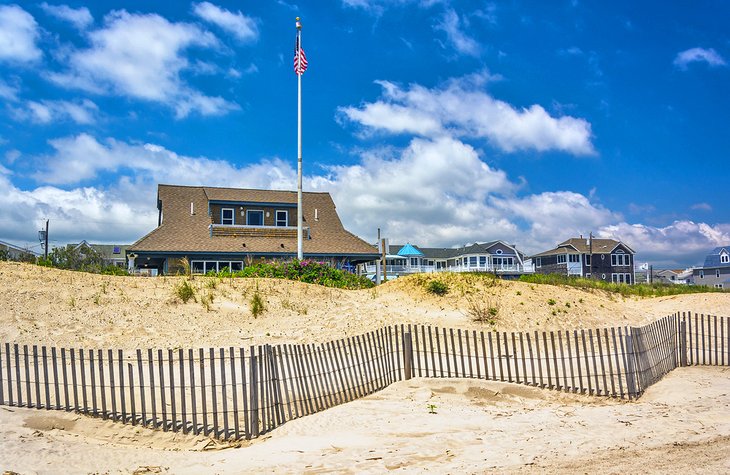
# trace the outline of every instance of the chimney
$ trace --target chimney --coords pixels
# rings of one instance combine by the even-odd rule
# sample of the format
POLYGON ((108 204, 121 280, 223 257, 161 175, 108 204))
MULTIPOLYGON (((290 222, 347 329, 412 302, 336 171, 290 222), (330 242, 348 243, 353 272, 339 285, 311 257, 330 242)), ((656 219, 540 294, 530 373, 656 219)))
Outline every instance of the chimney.
POLYGON ((194 209, 194 202, 191 201, 190 206, 190 212, 191 216, 195 214, 194 209))

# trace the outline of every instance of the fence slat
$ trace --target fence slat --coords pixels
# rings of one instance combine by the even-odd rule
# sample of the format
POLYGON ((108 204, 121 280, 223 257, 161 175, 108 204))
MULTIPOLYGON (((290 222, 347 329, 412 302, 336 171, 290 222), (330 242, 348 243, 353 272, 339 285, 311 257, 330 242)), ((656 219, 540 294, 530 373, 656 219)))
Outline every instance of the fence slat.
POLYGON ((162 427, 163 431, 168 431, 168 424, 166 402, 165 388, 164 367, 163 353, 162 349, 158 349, 158 360, 157 362, 159 374, 160 402, 162 419, 162 427))
POLYGON ((570 380, 571 380, 569 388, 571 392, 576 392, 577 388, 575 382, 575 378, 574 367, 573 362, 572 349, 570 341, 570 332, 566 330, 565 333, 565 338, 568 354, 568 359, 570 375, 570 380))
POLYGON ((128 368, 129 394, 130 398, 130 413, 131 421, 132 425, 136 425, 135 397, 134 393, 133 372, 133 365, 129 362, 127 366, 128 368))
POLYGON ((139 391, 141 406, 141 423, 143 426, 147 426, 145 394, 144 378, 142 357, 141 352, 141 348, 136 350, 137 363, 137 367, 139 383, 139 391))
POLYGON ((250 346, 250 361, 249 365, 250 373, 250 389, 249 393, 250 397, 251 432, 252 439, 259 436, 259 425, 258 388, 258 365, 257 358, 254 346, 250 346))
POLYGON ((226 440, 229 436, 229 418, 227 401, 226 378, 225 350, 221 347, 219 350, 220 360, 221 384, 221 396, 223 412, 223 431, 221 439, 226 440))
POLYGON ((148 348, 148 367, 150 383, 150 399, 151 403, 152 423, 152 428, 157 428, 158 424, 156 408, 155 381, 155 374, 153 360, 153 350, 148 348))
POLYGON ((180 380, 180 393, 181 425, 182 423, 181 429, 183 433, 187 433, 188 431, 186 408, 185 387, 185 376, 184 372, 185 368, 184 361, 184 351, 181 347, 178 350, 178 357, 180 380))
POLYGON ((126 407, 125 402, 124 379, 124 359, 123 352, 120 348, 118 351, 119 381, 120 401, 121 417, 122 422, 126 422, 126 407))
MULTIPOLYGON (((109 377, 111 396, 111 420, 117 420, 117 410, 116 406, 115 385, 114 373, 113 356, 113 352, 110 348, 108 351, 109 377)), ((102 350, 99 350, 100 360, 100 377, 103 381, 101 361, 102 350)), ((104 393, 103 384, 102 385, 102 394, 104 393)), ((106 412, 104 408, 102 412, 106 412)), ((104 407, 104 403, 101 405, 104 407)), ((103 416, 106 418, 106 415, 103 416)))
MULTIPOLYGON (((53 380, 55 400, 55 409, 59 410, 61 409, 60 398, 60 394, 58 377, 57 356, 57 352, 55 346, 51 348, 51 358, 52 364, 53 380)), ((0 401, 2 401, 2 396, 1 392, 2 384, 0 384, 0 401)))
MULTIPOLYGON (((248 393, 246 381, 245 352, 243 348, 239 348, 239 354, 241 373, 241 379, 242 393, 243 405, 244 423, 245 439, 251 439, 251 429, 249 421, 248 393)), ((195 413, 193 413, 194 422, 195 420, 195 413)), ((251 383, 249 381, 249 388, 251 383)), ((192 378, 192 371, 191 376, 192 378)))
MULTIPOLYGON (((67 374, 66 355, 66 349, 61 347, 61 357, 62 373, 64 394, 65 408, 66 411, 70 411, 71 407, 69 399, 68 382, 67 374)), ((75 386, 75 381, 73 382, 74 386, 75 386)))

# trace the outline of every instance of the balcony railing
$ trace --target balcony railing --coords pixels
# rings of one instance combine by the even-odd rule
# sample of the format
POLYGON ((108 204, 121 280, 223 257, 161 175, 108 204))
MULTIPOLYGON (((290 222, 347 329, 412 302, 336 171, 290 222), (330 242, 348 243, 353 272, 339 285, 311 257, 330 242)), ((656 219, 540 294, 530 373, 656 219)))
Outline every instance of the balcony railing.
MULTIPOLYGON (((532 265, 526 266, 518 264, 512 265, 499 265, 465 266, 461 265, 455 266, 446 266, 442 267, 431 265, 412 266, 400 265, 386 265, 386 272, 393 275, 398 274, 430 273, 435 272, 487 272, 499 274, 502 273, 533 273, 534 269, 532 265)), ((376 271, 376 264, 366 264, 365 269, 366 274, 374 274, 376 271)))
MULTIPOLYGON (((266 226, 234 225, 211 224, 209 227, 211 237, 216 236, 245 237, 261 237, 284 238, 296 238, 297 234, 297 226, 266 226)), ((306 239, 309 235, 310 227, 303 227, 303 235, 306 239)))

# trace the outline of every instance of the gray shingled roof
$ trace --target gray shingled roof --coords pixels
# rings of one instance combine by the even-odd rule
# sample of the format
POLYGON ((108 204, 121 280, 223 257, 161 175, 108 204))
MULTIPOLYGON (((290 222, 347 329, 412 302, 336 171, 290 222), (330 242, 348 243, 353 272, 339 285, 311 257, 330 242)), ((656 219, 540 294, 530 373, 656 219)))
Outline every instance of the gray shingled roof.
POLYGON ((555 246, 556 248, 536 254, 531 257, 539 257, 559 254, 578 253, 609 254, 619 245, 624 245, 631 253, 635 253, 630 247, 623 242, 611 239, 593 238, 590 245, 587 238, 571 238, 555 246))
POLYGON ((705 262, 703 267, 730 267, 730 263, 720 263, 720 254, 724 251, 730 255, 730 246, 724 246, 722 247, 718 247, 712 250, 706 257, 705 262))
MULTIPOLYGON (((210 236, 209 226, 212 218, 207 213, 209 200, 236 202, 285 203, 296 204, 298 193, 290 191, 263 190, 167 185, 160 184, 158 188, 158 199, 161 203, 163 216, 162 224, 128 248, 130 252, 199 252, 222 253, 291 253, 297 250, 297 237, 237 236, 210 236), (194 204, 195 215, 190 213, 190 203, 194 204)), ((303 204, 304 226, 309 228, 311 239, 303 240, 303 253, 313 255, 377 255, 376 248, 344 229, 336 211, 335 205, 329 193, 303 192, 303 204), (315 220, 315 208, 318 212, 315 220)))

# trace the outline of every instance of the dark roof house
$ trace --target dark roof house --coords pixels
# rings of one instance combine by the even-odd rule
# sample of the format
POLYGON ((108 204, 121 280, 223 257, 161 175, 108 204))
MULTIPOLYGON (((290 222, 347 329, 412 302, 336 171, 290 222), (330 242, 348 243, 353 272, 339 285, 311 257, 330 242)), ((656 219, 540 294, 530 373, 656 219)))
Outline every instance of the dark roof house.
POLYGON ((730 289, 730 245, 715 248, 706 256, 704 266, 693 269, 693 282, 697 285, 703 285, 725 289, 730 289))
POLYGON ((571 238, 559 244, 554 248, 532 256, 535 272, 545 274, 555 273, 565 275, 599 279, 616 283, 635 284, 634 259, 634 251, 626 244, 618 240, 589 237, 571 238))
MULTIPOLYGON (((134 261, 130 266, 136 269, 154 269, 160 273, 173 273, 181 270, 181 258, 188 258, 193 271, 203 273, 228 267, 233 270, 241 269, 247 261, 255 259, 289 259, 297 256, 297 193, 289 191, 223 188, 193 186, 158 185, 157 205, 159 212, 158 227, 132 245, 127 251, 127 256, 134 261)), ((335 205, 329 193, 315 192, 303 192, 303 254, 305 259, 315 259, 341 265, 371 260, 377 256, 376 248, 344 229, 336 210, 335 205)))

